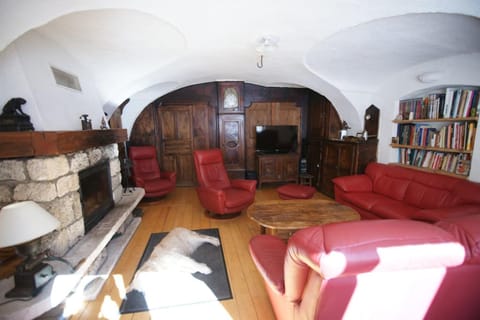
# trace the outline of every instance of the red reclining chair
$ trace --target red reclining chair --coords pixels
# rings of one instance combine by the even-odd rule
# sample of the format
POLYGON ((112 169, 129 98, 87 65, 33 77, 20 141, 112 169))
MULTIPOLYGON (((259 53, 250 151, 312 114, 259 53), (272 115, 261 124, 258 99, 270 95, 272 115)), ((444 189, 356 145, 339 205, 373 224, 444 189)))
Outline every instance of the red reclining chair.
POLYGON ((214 214, 228 214, 240 212, 254 202, 256 187, 256 180, 236 179, 229 180, 224 164, 222 154, 220 149, 210 149, 208 150, 197 150, 193 151, 197 179, 198 183, 197 192, 200 202, 205 209, 214 214))
POLYGON ((410 220, 369 220, 330 224, 303 229, 295 233, 287 243, 271 235, 259 235, 250 240, 250 253, 263 279, 277 319, 476 319, 480 319, 480 304, 478 300, 480 293, 480 215, 461 217, 456 221, 442 221, 436 225, 410 220))
POLYGON ((130 159, 132 163, 132 178, 136 187, 140 187, 144 189, 146 198, 152 198, 164 196, 174 190, 176 185, 176 172, 161 171, 157 159, 155 146, 130 146, 129 151, 130 159))

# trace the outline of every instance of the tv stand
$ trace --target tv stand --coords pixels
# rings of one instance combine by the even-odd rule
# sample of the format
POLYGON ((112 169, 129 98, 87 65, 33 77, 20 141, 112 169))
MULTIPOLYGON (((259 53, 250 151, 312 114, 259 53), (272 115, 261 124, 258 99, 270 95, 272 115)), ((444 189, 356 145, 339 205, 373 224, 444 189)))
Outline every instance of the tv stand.
POLYGON ((258 187, 261 189, 262 183, 269 182, 298 182, 298 177, 299 155, 296 153, 280 153, 270 154, 256 153, 256 168, 258 180, 258 187))

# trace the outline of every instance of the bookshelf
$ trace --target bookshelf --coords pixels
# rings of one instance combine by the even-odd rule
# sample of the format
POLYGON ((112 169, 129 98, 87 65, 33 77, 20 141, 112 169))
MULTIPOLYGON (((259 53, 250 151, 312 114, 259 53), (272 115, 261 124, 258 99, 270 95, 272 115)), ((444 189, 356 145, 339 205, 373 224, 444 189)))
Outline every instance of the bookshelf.
POLYGON ((392 139, 391 147, 398 149, 398 163, 403 166, 413 167, 422 170, 460 177, 468 177, 470 171, 478 121, 478 112, 480 107, 479 88, 465 87, 448 87, 410 99, 401 100, 399 104, 399 112, 397 118, 393 121, 397 126, 397 136, 392 139))

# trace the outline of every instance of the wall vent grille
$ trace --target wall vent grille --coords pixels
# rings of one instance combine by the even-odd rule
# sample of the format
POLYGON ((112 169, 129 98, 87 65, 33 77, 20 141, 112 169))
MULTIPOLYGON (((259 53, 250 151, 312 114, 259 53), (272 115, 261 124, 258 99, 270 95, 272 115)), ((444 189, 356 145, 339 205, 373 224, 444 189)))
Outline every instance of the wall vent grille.
POLYGON ((69 73, 59 69, 51 66, 51 69, 57 84, 74 90, 81 91, 82 91, 78 77, 69 73))

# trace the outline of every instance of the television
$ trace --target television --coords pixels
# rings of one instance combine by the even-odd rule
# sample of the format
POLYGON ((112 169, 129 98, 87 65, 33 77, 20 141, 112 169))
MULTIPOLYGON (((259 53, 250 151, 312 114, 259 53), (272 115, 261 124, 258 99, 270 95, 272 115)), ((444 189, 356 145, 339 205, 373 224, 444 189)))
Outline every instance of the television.
POLYGON ((256 152, 261 153, 283 153, 296 152, 298 144, 298 126, 290 125, 256 125, 256 152))

